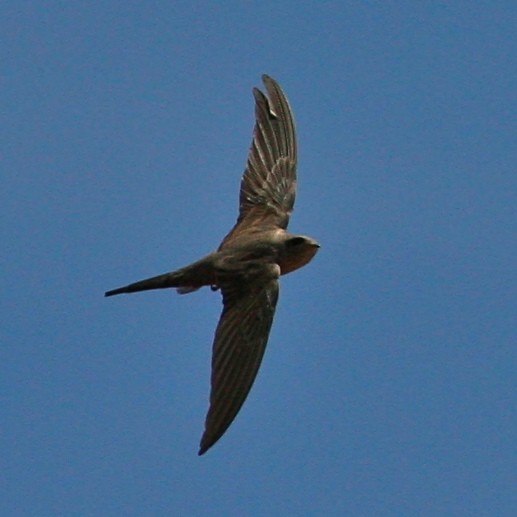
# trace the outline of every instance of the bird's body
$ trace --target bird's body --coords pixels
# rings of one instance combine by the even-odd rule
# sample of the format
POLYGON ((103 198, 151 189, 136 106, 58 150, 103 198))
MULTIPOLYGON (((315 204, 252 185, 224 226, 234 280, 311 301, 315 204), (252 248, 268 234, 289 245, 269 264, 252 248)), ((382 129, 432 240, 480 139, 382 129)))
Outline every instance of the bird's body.
POLYGON ((180 294, 186 294, 207 285, 215 290, 223 286, 229 277, 245 281, 246 275, 250 275, 250 267, 270 264, 278 266, 278 276, 289 273, 303 266, 311 260, 319 246, 315 241, 307 237, 292 235, 282 230, 273 230, 268 232, 262 232, 257 235, 247 235, 245 239, 233 241, 231 246, 226 246, 179 270, 146 279, 121 288, 106 292, 105 296, 164 288, 176 288, 180 294))
POLYGON ((278 278, 307 264, 317 252, 319 245, 313 238, 287 233, 286 228, 294 203, 296 188, 296 141, 293 117, 287 99, 278 84, 268 76, 262 76, 270 98, 255 88, 254 93, 256 101, 256 124, 247 167, 241 183, 239 219, 216 251, 183 268, 106 292, 106 296, 163 288, 176 288, 179 293, 185 294, 206 286, 222 291, 224 308, 215 334, 213 349, 210 404, 199 453, 202 454, 222 436, 240 409, 256 377, 268 338, 278 297, 278 278))

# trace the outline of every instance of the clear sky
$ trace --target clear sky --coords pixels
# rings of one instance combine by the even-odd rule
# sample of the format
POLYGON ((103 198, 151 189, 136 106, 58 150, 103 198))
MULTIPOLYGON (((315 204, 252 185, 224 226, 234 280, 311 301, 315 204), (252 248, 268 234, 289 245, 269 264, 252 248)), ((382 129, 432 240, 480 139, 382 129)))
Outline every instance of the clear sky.
POLYGON ((1 187, 0 515, 157 516, 182 515, 517 516, 516 295, 517 101, 517 4, 512 1, 347 1, 315 2, 71 1, 25 2, 5 0, 0 7, 1 69, 1 187), (214 249, 236 220, 238 191, 254 124, 252 87, 261 85, 261 73, 273 75, 285 89, 295 113, 299 139, 299 190, 290 230, 315 237, 323 246, 311 265, 282 279, 279 305, 262 368, 245 406, 223 439, 203 457, 196 456, 208 402, 211 343, 221 306, 219 294, 206 289, 186 296, 160 291, 104 299, 105 290, 180 267, 214 249))

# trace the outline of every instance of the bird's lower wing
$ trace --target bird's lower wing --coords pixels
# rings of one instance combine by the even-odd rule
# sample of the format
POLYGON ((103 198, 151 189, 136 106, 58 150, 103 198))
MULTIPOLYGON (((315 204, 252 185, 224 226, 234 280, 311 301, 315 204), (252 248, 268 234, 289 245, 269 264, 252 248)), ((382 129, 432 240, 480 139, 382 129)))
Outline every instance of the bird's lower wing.
POLYGON ((210 404, 205 423, 205 431, 201 440, 199 454, 201 455, 219 440, 235 418, 246 398, 256 377, 265 349, 270 331, 277 302, 279 289, 278 278, 280 272, 278 266, 273 264, 264 264, 254 271, 252 278, 246 278, 246 282, 235 282, 222 286, 224 308, 215 335, 213 347, 210 404))

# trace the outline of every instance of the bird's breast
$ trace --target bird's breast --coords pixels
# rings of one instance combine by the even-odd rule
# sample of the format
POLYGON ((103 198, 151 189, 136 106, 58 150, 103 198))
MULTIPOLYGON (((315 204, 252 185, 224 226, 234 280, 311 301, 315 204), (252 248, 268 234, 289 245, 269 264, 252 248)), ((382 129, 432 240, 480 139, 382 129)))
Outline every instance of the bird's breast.
POLYGON ((300 250, 295 253, 291 253, 286 255, 279 258, 278 264, 281 270, 281 275, 284 275, 296 270, 304 266, 312 260, 318 249, 317 247, 311 247, 300 250))

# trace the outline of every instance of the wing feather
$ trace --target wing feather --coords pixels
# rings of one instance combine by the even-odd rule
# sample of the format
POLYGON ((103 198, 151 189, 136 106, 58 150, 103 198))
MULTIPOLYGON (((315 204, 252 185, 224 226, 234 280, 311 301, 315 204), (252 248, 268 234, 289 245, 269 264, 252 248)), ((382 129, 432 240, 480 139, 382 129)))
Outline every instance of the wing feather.
POLYGON ((254 230, 258 224, 262 229, 286 228, 295 203, 297 153, 296 134, 293 114, 286 96, 276 81, 265 74, 263 80, 266 87, 267 96, 258 89, 254 89, 256 121, 246 169, 242 177, 239 202, 239 215, 236 225, 223 241, 221 248, 231 242, 241 233, 254 230))
POLYGON ((213 348, 210 403, 205 423, 205 431, 201 440, 199 455, 201 455, 219 440, 235 418, 243 404, 254 382, 264 354, 273 319, 278 297, 279 288, 277 279, 279 274, 278 266, 267 263, 251 282, 244 284, 238 282, 232 285, 222 287, 223 299, 223 311, 215 334, 213 348))

